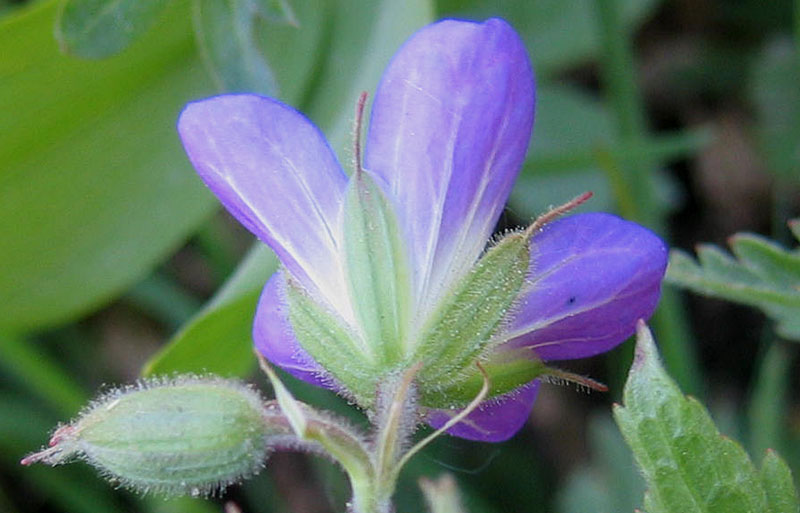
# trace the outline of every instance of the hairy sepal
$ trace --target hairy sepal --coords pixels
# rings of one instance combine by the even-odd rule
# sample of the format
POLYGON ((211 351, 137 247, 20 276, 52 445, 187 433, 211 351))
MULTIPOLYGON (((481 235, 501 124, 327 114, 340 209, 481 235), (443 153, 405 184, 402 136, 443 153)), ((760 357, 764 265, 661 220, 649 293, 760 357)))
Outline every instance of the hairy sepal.
POLYGON ((94 402, 72 423, 56 430, 50 442, 50 448, 27 458, 22 463, 42 462, 55 465, 77 458, 85 460, 113 481, 125 487, 144 493, 153 492, 169 496, 190 495, 209 495, 258 472, 262 467, 270 449, 271 440, 281 440, 292 433, 285 421, 270 422, 261 398, 256 391, 237 381, 214 378, 181 377, 172 379, 146 381, 137 385, 112 391, 94 402))
MULTIPOLYGON (((547 375, 550 370, 542 361, 535 358, 527 348, 518 350, 499 352, 492 355, 482 362, 482 366, 489 379, 490 384, 488 396, 493 397, 508 393, 540 377, 547 375)), ((484 375, 475 367, 461 371, 459 380, 445 384, 439 387, 429 386, 423 391, 421 403, 430 408, 452 409, 464 407, 480 392, 484 382, 484 375)))
POLYGON ((366 171, 358 170, 350 181, 346 195, 343 221, 345 257, 350 294, 358 321, 368 346, 386 367, 396 364, 405 354, 404 342, 410 307, 410 281, 406 251, 400 232, 394 210, 379 186, 366 171))
POLYGON ((299 343, 344 389, 338 390, 344 394, 348 394, 361 406, 367 408, 374 403, 377 378, 376 365, 370 352, 365 349, 363 341, 335 314, 308 294, 303 288, 292 279, 287 278, 286 297, 289 307, 289 320, 299 343))
POLYGON ((474 363, 485 351, 493 334, 497 332, 512 309, 528 273, 530 253, 528 232, 511 233, 502 239, 483 256, 472 269, 456 286, 427 322, 417 347, 415 360, 423 362, 423 367, 419 377, 423 392, 430 389, 442 389, 443 385, 459 383, 472 372, 474 363))

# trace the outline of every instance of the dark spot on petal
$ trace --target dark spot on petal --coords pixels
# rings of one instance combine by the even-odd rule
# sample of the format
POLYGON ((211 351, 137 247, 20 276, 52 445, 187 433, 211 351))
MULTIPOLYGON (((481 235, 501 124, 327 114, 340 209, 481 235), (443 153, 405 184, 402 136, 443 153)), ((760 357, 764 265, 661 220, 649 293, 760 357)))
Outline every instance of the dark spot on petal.
POLYGON ((575 303, 576 299, 576 297, 574 296, 572 296, 568 299, 567 304, 571 305, 575 303))

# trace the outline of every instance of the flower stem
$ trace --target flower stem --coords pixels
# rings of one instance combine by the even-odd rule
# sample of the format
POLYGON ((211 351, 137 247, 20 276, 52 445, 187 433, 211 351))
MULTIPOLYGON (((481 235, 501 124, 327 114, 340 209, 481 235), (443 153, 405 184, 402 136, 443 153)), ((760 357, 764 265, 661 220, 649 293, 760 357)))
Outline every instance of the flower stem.
POLYGON ((410 368, 394 379, 390 379, 380 386, 378 400, 378 411, 376 417, 377 436, 375 439, 373 459, 375 466, 377 503, 388 507, 396 485, 397 475, 396 467, 405 447, 417 424, 418 408, 414 380, 421 368, 421 363, 410 368))

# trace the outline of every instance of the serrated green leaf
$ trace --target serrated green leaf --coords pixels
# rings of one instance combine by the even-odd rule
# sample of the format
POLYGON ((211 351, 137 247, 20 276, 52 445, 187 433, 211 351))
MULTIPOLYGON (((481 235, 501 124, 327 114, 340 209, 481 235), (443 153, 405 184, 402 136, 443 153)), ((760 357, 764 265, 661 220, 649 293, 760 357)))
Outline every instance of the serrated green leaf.
POLYGON ((194 55, 186 1, 172 2, 150 37, 142 39, 121 55, 98 62, 82 61, 60 54, 50 32, 57 6, 54 0, 23 9, 0 21, 0 112, 0 229, 3 249, 0 253, 0 327, 14 331, 37 330, 73 319, 103 304, 148 274, 152 268, 180 245, 213 210, 215 203, 191 169, 175 133, 174 122, 187 98, 208 94, 212 90, 194 55))
POLYGON ((102 58, 114 55, 125 49, 136 39, 153 26, 159 15, 167 5, 167 0, 65 0, 58 17, 56 27, 56 36, 63 51, 84 58, 102 58))
POLYGON ((672 250, 667 275, 667 281, 702 294, 734 301, 759 308, 776 321, 779 334, 789 339, 800 340, 800 249, 788 250, 763 237, 747 234, 738 234, 731 239, 732 248, 738 259, 711 245, 700 245, 697 250, 699 263, 682 251, 672 250))
POLYGON ((258 243, 250 252, 234 274, 203 309, 198 313, 157 353, 147 363, 142 370, 143 376, 168 375, 179 373, 211 373, 219 375, 244 377, 254 368, 255 362, 252 352, 252 323, 261 288, 278 266, 277 258, 265 245, 258 243))
POLYGON ((780 288, 790 287, 794 284, 800 284, 800 252, 790 252, 785 250, 779 245, 764 237, 751 234, 737 234, 729 240, 733 252, 741 263, 755 273, 763 280, 768 281, 780 288))
POLYGON ((265 56, 257 44, 255 28, 255 13, 249 7, 246 0, 193 0, 193 21, 199 49, 208 70, 219 89, 231 92, 254 92, 274 96, 277 92, 277 83, 265 56))
POLYGON ((367 172, 359 170, 350 181, 346 194, 343 217, 343 227, 347 274, 355 311, 363 331, 367 344, 376 351, 386 366, 396 363, 406 356, 406 349, 403 345, 408 328, 411 296, 410 291, 411 286, 405 247, 393 208, 383 192, 367 172))
POLYGON ((767 493, 759 475, 742 447, 732 440, 720 435, 704 407, 694 399, 685 397, 662 368, 652 336, 642 322, 637 330, 636 354, 624 391, 624 406, 615 406, 614 413, 617 423, 643 472, 649 487, 644 506, 652 513, 756 513, 768 511, 767 493))
POLYGON ((772 450, 768 450, 762 462, 760 473, 760 479, 766 493, 770 513, 798 513, 800 509, 800 502, 791 471, 786 463, 772 450))

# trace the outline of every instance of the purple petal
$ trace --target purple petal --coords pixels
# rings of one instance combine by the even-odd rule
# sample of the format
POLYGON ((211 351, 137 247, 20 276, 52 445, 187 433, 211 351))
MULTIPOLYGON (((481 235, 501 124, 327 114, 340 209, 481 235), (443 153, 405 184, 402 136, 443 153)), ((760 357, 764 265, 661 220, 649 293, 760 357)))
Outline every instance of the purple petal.
MULTIPOLYGON (((501 442, 510 438, 523 427, 529 416, 539 388, 539 381, 536 380, 511 392, 484 402, 479 408, 471 413, 463 420, 451 428, 447 432, 452 435, 471 440, 490 442, 501 442)), ((430 410, 425 419, 428 424, 438 429, 462 410, 430 410)))
POLYGON ((312 384, 326 388, 335 389, 331 379, 327 377, 326 373, 300 345, 294 335, 288 316, 288 306, 284 299, 284 288, 286 284, 283 275, 283 271, 277 271, 268 281, 260 297, 253 327, 253 336, 256 348, 263 355, 271 362, 296 377, 312 384))
POLYGON ((414 260, 416 296, 432 305, 454 279, 466 272, 481 252, 502 210, 527 149, 533 121, 534 90, 533 75, 523 43, 510 26, 501 20, 494 19, 481 24, 448 20, 423 28, 407 42, 396 55, 383 76, 374 101, 365 154, 365 167, 383 178, 400 208, 399 216, 414 260))
POLYGON ((543 360, 557 360, 587 357, 609 350, 634 333, 637 320, 648 318, 654 310, 660 295, 660 288, 667 262, 667 249, 660 238, 644 227, 609 214, 593 213, 572 216, 549 224, 531 242, 531 275, 515 316, 504 336, 508 348, 529 347, 543 360))
POLYGON ((244 225, 272 248, 292 275, 310 290, 320 290, 331 302, 343 288, 338 252, 340 237, 337 221, 346 183, 346 178, 324 138, 317 128, 299 112, 275 100, 254 95, 241 94, 219 96, 188 104, 178 120, 178 130, 189 158, 200 176, 232 214, 244 225))

